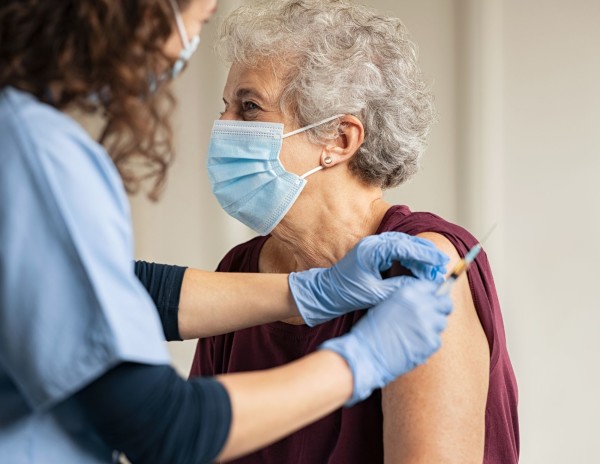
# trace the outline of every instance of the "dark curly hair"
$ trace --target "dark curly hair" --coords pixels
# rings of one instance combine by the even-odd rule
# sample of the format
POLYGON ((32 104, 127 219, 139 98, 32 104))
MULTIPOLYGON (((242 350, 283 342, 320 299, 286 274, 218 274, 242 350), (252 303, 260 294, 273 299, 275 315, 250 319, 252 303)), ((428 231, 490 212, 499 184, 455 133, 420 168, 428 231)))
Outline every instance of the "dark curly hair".
MULTIPOLYGON (((40 100, 61 110, 79 109, 87 113, 99 113, 105 118, 106 124, 99 141, 108 151, 121 175, 128 192, 137 192, 143 179, 152 178, 154 183, 149 196, 155 200, 164 185, 167 170, 173 158, 172 133, 168 120, 174 106, 174 98, 163 82, 155 89, 150 89, 150 78, 170 64, 163 52, 163 46, 173 30, 173 12, 168 0, 0 0, 0 90, 9 85, 30 93, 40 100)), ((190 0, 178 0, 179 5, 184 9, 190 0)))

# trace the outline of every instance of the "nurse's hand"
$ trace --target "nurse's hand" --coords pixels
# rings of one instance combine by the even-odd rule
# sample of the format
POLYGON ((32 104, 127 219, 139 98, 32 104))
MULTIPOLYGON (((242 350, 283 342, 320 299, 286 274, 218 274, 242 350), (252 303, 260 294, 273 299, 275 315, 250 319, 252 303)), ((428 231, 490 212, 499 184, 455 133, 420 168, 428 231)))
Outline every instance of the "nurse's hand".
POLYGON ((352 397, 345 405, 349 406, 370 396, 373 390, 383 387, 399 376, 409 371, 429 358, 441 345, 440 335, 447 325, 447 317, 453 308, 449 295, 436 295, 438 283, 411 278, 408 282, 388 299, 368 311, 347 335, 326 341, 320 348, 335 351, 347 361, 352 371, 354 385, 352 397))
POLYGON ((355 310, 369 308, 384 300, 396 290, 404 285, 410 277, 404 276, 383 279, 380 273, 391 268, 393 262, 397 261, 412 272, 415 277, 441 282, 445 273, 445 265, 448 261, 447 256, 440 252, 431 241, 398 232, 387 232, 377 235, 369 236, 362 240, 341 260, 330 268, 318 268, 290 274, 289 281, 290 289, 301 316, 310 327, 355 310))

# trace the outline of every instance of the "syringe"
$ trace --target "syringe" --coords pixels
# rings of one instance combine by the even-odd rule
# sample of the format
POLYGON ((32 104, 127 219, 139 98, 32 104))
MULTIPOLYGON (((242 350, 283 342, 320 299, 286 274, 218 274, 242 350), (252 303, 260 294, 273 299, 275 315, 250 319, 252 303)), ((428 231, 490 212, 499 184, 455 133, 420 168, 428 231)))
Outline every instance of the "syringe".
POLYGON ((482 243, 486 241, 494 230, 496 226, 495 223, 482 240, 470 249, 467 253, 464 258, 462 258, 452 270, 444 282, 438 287, 437 294, 442 295, 449 293, 454 283, 464 272, 466 272, 479 253, 482 249, 482 243))

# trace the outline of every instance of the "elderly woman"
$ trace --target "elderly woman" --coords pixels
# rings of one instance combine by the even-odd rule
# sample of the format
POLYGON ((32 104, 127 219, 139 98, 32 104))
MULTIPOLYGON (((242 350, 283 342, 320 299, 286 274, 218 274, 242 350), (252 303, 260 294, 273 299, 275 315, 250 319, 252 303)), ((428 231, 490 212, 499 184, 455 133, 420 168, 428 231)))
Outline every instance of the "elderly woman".
MULTIPOLYGON (((227 212, 262 235, 233 248, 219 264, 219 272, 285 273, 333 265, 364 236, 397 230, 427 238, 451 258, 449 269, 478 241, 467 231, 430 213, 415 213, 406 206, 386 204, 381 193, 402 183, 416 173, 433 117, 432 99, 418 67, 415 49, 401 21, 344 0, 278 0, 249 3, 228 16, 220 32, 220 49, 231 66, 224 93, 225 110, 213 130, 208 163, 214 194, 227 212)), ((267 448, 237 461, 241 463, 355 463, 398 462, 515 463, 518 459, 517 387, 507 350, 500 308, 487 257, 481 253, 465 278, 458 280, 452 292, 454 308, 440 350, 430 361, 354 407, 344 408, 267 448)), ((312 329, 294 318, 199 341, 191 374, 197 376, 263 369, 289 362, 311 352, 326 339, 344 334, 364 315, 361 307, 354 312, 312 329)))

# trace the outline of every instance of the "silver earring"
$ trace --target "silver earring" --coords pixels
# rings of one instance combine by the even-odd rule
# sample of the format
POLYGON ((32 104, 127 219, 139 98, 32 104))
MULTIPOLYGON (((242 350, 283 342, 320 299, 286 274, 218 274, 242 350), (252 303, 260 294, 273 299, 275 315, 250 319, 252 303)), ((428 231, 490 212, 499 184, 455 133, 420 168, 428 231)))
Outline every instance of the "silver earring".
POLYGON ((334 160, 330 157, 328 156, 324 158, 324 162, 326 165, 330 165, 333 161, 334 160))

